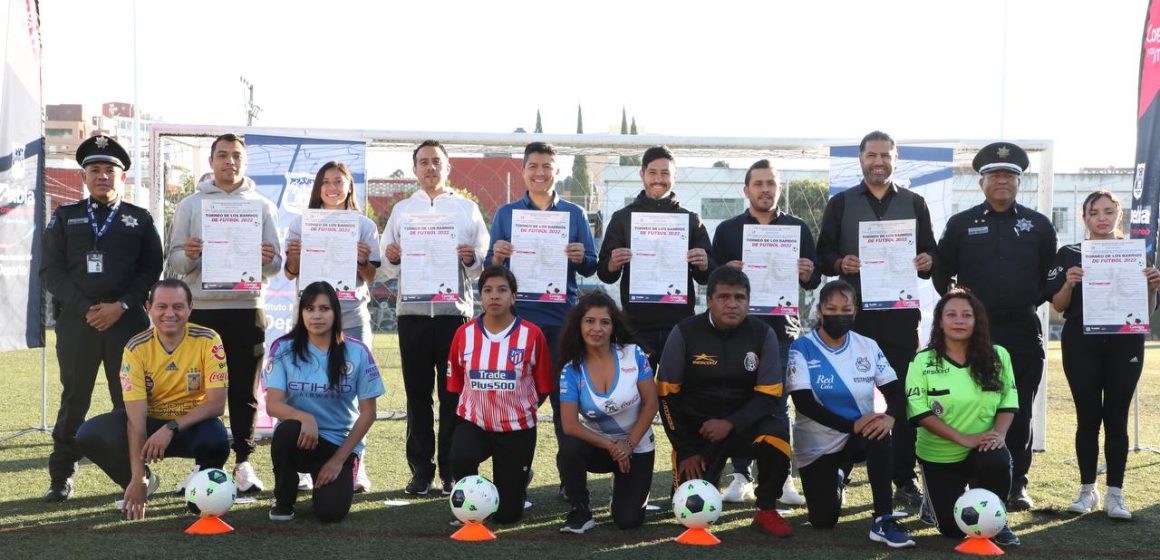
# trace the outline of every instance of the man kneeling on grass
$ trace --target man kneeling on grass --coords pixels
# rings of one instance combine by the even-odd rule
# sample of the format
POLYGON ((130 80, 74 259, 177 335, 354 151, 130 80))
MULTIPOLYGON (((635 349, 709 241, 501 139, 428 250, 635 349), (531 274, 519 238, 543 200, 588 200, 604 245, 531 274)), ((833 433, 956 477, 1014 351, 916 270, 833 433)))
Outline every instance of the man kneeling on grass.
POLYGON ((789 471, 789 438, 787 417, 774 415, 784 382, 777 337, 769 326, 747 315, 750 290, 749 280, 741 270, 721 266, 708 279, 708 311, 683 320, 671 331, 660 360, 657 381, 662 417, 674 454, 674 485, 693 479, 705 479, 716 486, 728 457, 754 458, 758 467, 756 495, 757 509, 752 525, 765 533, 781 537, 792 536, 792 528, 774 509, 789 471))
POLYGON ((124 351, 120 375, 125 407, 90 419, 77 430, 76 442, 82 453, 125 489, 122 511, 127 519, 143 519, 146 500, 159 485, 159 477, 146 465, 169 456, 193 458, 201 468, 222 468, 229 455, 228 437, 220 416, 224 413, 228 375, 222 340, 213 330, 188 322, 193 303, 189 287, 182 280, 166 279, 156 283, 149 292, 146 307, 154 327, 130 338, 124 351))

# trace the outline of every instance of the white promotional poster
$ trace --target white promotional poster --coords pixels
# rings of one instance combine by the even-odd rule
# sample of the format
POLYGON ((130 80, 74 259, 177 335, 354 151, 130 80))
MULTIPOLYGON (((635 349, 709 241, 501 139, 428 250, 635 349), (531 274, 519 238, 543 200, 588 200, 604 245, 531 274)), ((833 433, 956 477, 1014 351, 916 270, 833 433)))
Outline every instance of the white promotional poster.
POLYGON ((749 303, 749 314, 798 316, 799 289, 797 263, 800 254, 801 236, 801 227, 797 225, 790 226, 747 224, 743 226, 742 258, 745 272, 751 282, 751 295, 749 303))
POLYGON ((861 222, 859 230, 859 255, 861 262, 860 279, 863 310, 915 309, 920 307, 917 272, 914 267, 916 235, 916 220, 910 219, 861 222))
POLYGON ((261 203, 242 199, 232 200, 217 200, 207 199, 202 202, 201 217, 203 249, 201 262, 202 272, 202 289, 209 291, 261 291, 263 281, 262 266, 262 247, 263 213, 261 203))
POLYGON ((635 303, 685 304, 689 301, 688 287, 688 269, 687 258, 689 243, 689 215, 681 213, 632 212, 631 218, 630 246, 632 253, 629 289, 629 301, 635 303))
POLYGON ((566 252, 569 236, 569 214, 565 212, 556 212, 529 210, 512 210, 511 243, 514 250, 510 258, 510 267, 517 280, 519 289, 515 298, 521 301, 567 302, 567 277, 568 263, 566 252))
POLYGON ((317 281, 326 281, 334 287, 340 300, 356 300, 357 248, 359 237, 359 215, 353 211, 342 211, 309 209, 302 212, 301 252, 299 286, 303 287, 317 281))
POLYGON ((458 234, 453 213, 424 213, 420 214, 408 214, 401 226, 401 269, 399 285, 400 300, 404 302, 425 302, 458 301, 459 259, 457 254, 458 234))
POLYGON ((1143 272, 1146 266, 1145 243, 1144 239, 1123 239, 1119 240, 1084 240, 1081 245, 1083 305, 1083 329, 1085 334, 1145 334, 1150 332, 1147 283, 1143 272))

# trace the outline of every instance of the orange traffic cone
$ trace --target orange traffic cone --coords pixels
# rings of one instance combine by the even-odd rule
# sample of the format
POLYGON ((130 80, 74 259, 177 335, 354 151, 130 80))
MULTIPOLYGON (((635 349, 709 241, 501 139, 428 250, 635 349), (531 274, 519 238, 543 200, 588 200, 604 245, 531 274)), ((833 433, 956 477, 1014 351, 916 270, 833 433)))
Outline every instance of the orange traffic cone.
POLYGON ((704 528, 690 528, 676 538, 676 542, 687 545, 706 546, 710 546, 720 544, 720 540, 704 528))
POLYGON ((955 549, 956 551, 967 554, 986 556, 998 556, 1006 554, 1003 550, 993 543, 990 539, 977 537, 966 537, 955 549))
POLYGON ((233 532, 234 528, 216 516, 203 516, 185 530, 185 533, 190 534, 208 535, 213 534, 221 534, 233 532))
POLYGON ((468 521, 464 523, 463 527, 450 536, 455 540, 468 542, 494 540, 497 536, 481 523, 468 521))

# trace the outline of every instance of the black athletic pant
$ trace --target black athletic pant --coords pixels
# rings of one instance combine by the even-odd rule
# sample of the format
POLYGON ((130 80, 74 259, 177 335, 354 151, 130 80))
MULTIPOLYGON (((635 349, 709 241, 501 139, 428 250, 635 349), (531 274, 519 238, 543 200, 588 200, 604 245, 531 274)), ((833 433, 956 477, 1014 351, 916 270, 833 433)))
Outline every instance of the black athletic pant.
POLYGON ((1038 317, 1033 314, 1023 314, 991 323, 993 343, 1003 346, 1009 353, 1019 398, 1019 411, 1015 416, 1007 434, 1005 443, 1012 457, 1013 465, 1012 494, 1017 493, 1028 485, 1027 475, 1032 462, 1032 448, 1033 434, 1032 423, 1033 405, 1043 374, 1045 355, 1038 317))
MULTIPOLYGON (((705 445, 702 457, 706 466, 703 479, 718 486, 726 462, 731 457, 749 457, 757 463, 756 505, 760 510, 774 509, 789 472, 789 447, 788 424, 784 418, 770 416, 760 420, 748 429, 742 430, 734 429, 727 438, 719 442, 705 445)), ((674 489, 689 478, 676 476, 679 459, 674 451, 673 456, 674 489)))
MULTIPOLYGON (((280 506, 293 506, 298 498, 298 473, 308 473, 317 481, 320 469, 338 452, 339 446, 320 438, 315 448, 311 450, 299 449, 297 443, 301 430, 301 424, 298 420, 280 421, 274 432, 271 445, 271 456, 275 478, 275 503, 280 506)), ((354 481, 359 459, 357 454, 351 453, 345 460, 337 478, 329 484, 319 486, 316 481, 312 494, 312 504, 315 515, 321 522, 338 522, 345 518, 351 507, 354 491, 354 481)))
POLYGON ((227 398, 230 429, 233 439, 232 446, 237 464, 248 460, 255 448, 254 438, 257 409, 256 393, 259 373, 265 353, 265 339, 266 317, 263 309, 194 309, 190 315, 190 322, 209 328, 218 333, 223 342, 229 374, 227 398))
MULTIPOLYGON (((838 469, 865 459, 873 497, 873 513, 875 518, 893 512, 891 479, 892 469, 892 443, 889 435, 880 440, 872 440, 858 435, 850 435, 844 447, 840 451, 819 457, 813 462, 799 469, 810 524, 816 528, 834 528, 841 514, 841 496, 838 469)), ((851 473, 843 472, 843 479, 851 473)))
POLYGON ((406 315, 398 317, 398 332, 403 380, 407 403, 406 457, 412 476, 425 480, 435 480, 437 459, 439 477, 444 480, 457 480, 451 473, 449 458, 454 430, 459 418, 456 413, 458 395, 447 391, 446 380, 450 349, 456 330, 468 320, 459 316, 438 316, 434 317, 406 315), (435 416, 433 410, 433 391, 437 391, 439 404, 438 454, 436 454, 435 416))
MULTIPOLYGON (((751 468, 752 459, 748 457, 733 457, 731 461, 733 468, 733 473, 745 475, 748 479, 752 479, 751 468)), ((774 416, 786 419, 788 425, 788 415, 789 393, 783 391, 782 396, 778 398, 777 404, 774 412, 774 416)), ((792 339, 779 339, 779 354, 783 373, 787 371, 789 347, 792 343, 792 339)), ((793 458, 791 454, 791 475, 793 467, 793 458)))
POLYGON ((643 524, 646 506, 651 487, 655 455, 654 451, 631 454, 629 473, 620 472, 618 463, 614 461, 606 450, 595 447, 577 437, 565 436, 559 440, 559 451, 557 455, 557 466, 569 500, 573 507, 589 507, 589 492, 587 486, 587 473, 612 473, 612 497, 610 509, 613 522, 621 529, 635 528, 643 524))
POLYGON ((952 463, 936 463, 918 459, 922 473, 925 495, 935 514, 939 531, 944 536, 961 538, 965 535, 959 529, 953 517, 954 504, 967 488, 984 488, 994 493, 1002 500, 1009 495, 1012 484, 1012 460, 1010 452, 1005 448, 983 452, 972 449, 963 461, 952 463))
MULTIPOLYGON (((855 331, 876 341, 904 388, 909 365, 918 351, 919 342, 917 329, 918 323, 912 315, 906 312, 886 311, 870 311, 859 313, 856 318, 855 331), (907 313, 899 317, 898 313, 907 313)), ((895 418, 892 434, 893 469, 891 477, 895 485, 899 487, 913 483, 916 478, 915 468, 916 464, 915 451, 916 432, 914 427, 910 422, 904 406, 895 418)))
POLYGON ((1102 423, 1105 433, 1104 453, 1107 464, 1107 486, 1122 488, 1129 446, 1128 421, 1131 402, 1141 375, 1144 356, 1144 337, 1137 335, 1084 335, 1080 320, 1070 320, 1065 323, 1062 335, 1062 353, 1064 369, 1076 408, 1077 422, 1075 444, 1082 485, 1096 483, 1099 448, 1099 431, 1102 423))
POLYGON ((113 409, 124 409, 119 375, 124 348, 129 338, 149 328, 149 319, 142 308, 133 308, 123 314, 120 320, 104 332, 100 332, 88 325, 84 316, 66 310, 58 317, 55 329, 57 337, 56 355, 58 359, 62 389, 60 405, 52 434, 53 450, 49 458, 49 472, 53 487, 57 487, 75 474, 77 461, 82 457, 82 452, 75 447, 75 435, 89 411, 98 369, 103 365, 113 409))
POLYGON ((536 428, 509 432, 489 432, 470 422, 461 419, 455 428, 450 460, 455 480, 478 474, 479 465, 488 458, 492 458, 493 482, 498 490, 500 502, 494 517, 495 521, 502 524, 516 523, 522 518, 529 474, 536 446, 536 428))
MULTIPOLYGON (((127 487, 132 476, 128 457, 129 453, 127 415, 122 408, 95 417, 84 423, 77 432, 76 443, 78 448, 116 483, 123 488, 127 487)), ((219 418, 212 418, 187 427, 175 434, 165 451, 165 457, 176 457, 193 458, 202 469, 222 467, 230 455, 227 431, 219 418)), ((160 429, 164 429, 169 420, 146 418, 147 437, 151 436, 160 429)))

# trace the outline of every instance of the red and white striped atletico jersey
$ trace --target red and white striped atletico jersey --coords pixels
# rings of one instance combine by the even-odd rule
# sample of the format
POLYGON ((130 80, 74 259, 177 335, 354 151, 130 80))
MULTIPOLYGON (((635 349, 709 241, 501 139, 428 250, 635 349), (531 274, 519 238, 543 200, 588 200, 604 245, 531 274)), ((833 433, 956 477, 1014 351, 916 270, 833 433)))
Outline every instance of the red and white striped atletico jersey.
POLYGON ((449 354, 447 387, 449 391, 460 394, 457 415, 487 431, 496 432, 509 432, 532 428, 536 422, 539 395, 550 394, 555 384, 546 338, 537 326, 517 317, 511 326, 498 336, 485 331, 481 317, 458 327, 449 354))

